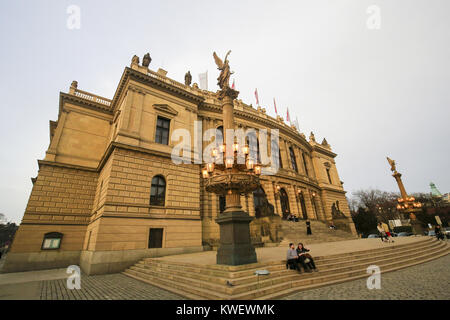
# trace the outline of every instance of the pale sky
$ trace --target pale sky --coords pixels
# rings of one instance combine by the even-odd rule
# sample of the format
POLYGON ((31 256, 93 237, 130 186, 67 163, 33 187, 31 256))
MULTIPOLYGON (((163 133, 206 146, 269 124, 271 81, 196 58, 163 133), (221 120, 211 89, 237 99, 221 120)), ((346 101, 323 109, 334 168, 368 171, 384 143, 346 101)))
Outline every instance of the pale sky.
POLYGON ((258 88, 260 103, 274 117, 273 98, 277 101, 278 112, 285 118, 287 106, 292 118, 298 117, 301 131, 308 135, 313 130, 319 142, 325 137, 337 154, 336 162, 341 179, 348 194, 359 189, 376 188, 388 191, 398 191, 395 181, 390 173, 386 155, 396 160, 408 192, 430 192, 429 184, 432 180, 443 194, 450 191, 449 149, 450 62, 450 0, 381 0, 229 1, 123 1, 1 0, 0 5, 0 85, 1 107, 0 130, 1 138, 0 165, 0 209, 11 221, 20 222, 33 185, 30 178, 37 176, 37 159, 43 159, 49 142, 49 120, 57 120, 60 91, 67 92, 72 80, 78 80, 78 88, 112 99, 124 67, 129 65, 133 54, 141 57, 149 51, 152 58, 151 69, 165 68, 171 78, 183 82, 185 72, 190 69, 194 82, 198 82, 198 74, 209 70, 209 90, 216 91, 217 70, 211 53, 215 51, 222 57, 231 48, 230 63, 242 101, 255 105, 254 90, 258 88), (67 7, 77 5, 81 11, 81 29, 69 29, 67 7), (366 11, 373 4, 380 9, 380 29, 368 29, 367 22, 371 14, 366 11))

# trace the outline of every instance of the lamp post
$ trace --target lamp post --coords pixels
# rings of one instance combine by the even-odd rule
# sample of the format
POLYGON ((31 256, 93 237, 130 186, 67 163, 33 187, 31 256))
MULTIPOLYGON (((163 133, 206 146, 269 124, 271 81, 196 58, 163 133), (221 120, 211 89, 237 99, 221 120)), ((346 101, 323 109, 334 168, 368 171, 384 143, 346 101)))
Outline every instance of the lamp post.
POLYGON ((423 229, 419 221, 417 221, 415 213, 420 212, 423 204, 414 200, 416 199, 412 196, 408 196, 408 195, 401 179, 402 174, 396 171, 396 162, 388 157, 386 158, 391 166, 392 175, 395 179, 398 185, 400 191, 401 197, 397 199, 397 210, 402 213, 406 216, 409 216, 410 221, 413 232, 417 235, 423 234, 423 229))
POLYGON ((229 87, 229 81, 230 71, 227 58, 223 63, 214 52, 214 57, 221 73, 218 79, 221 90, 217 93, 221 101, 225 143, 212 151, 213 159, 225 159, 223 163, 208 163, 202 170, 202 177, 204 178, 206 191, 225 196, 226 202, 226 207, 216 220, 220 227, 220 239, 216 259, 217 264, 232 265, 239 265, 257 262, 255 249, 251 242, 249 223, 254 219, 243 211, 240 202, 240 196, 252 192, 258 188, 260 184, 261 165, 249 155, 249 149, 247 145, 241 146, 231 138, 227 136, 230 129, 234 130, 234 107, 233 100, 237 98, 239 92, 229 87), (239 156, 245 155, 243 161, 238 161, 239 156))

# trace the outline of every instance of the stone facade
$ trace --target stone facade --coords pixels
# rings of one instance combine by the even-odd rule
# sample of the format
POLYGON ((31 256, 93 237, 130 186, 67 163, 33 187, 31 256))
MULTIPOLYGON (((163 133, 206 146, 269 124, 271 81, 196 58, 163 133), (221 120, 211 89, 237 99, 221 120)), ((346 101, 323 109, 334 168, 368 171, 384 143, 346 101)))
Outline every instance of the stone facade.
MULTIPOLYGON (((221 213, 219 196, 204 191, 200 164, 174 164, 171 158, 172 148, 180 142, 169 139, 176 129, 188 129, 191 139, 182 143, 194 145, 195 121, 201 121, 203 133, 208 129, 216 129, 222 125, 220 103, 215 93, 198 89, 197 85, 185 85, 168 78, 164 70, 153 71, 132 61, 131 67, 125 68, 113 99, 108 99, 77 89, 77 83, 73 82, 68 93, 60 93, 58 121, 50 121, 50 143, 44 159, 38 161, 39 169, 22 222, 14 240, 3 269, 7 272, 51 268, 79 264, 87 274, 97 274, 121 271, 142 258, 177 253, 202 251, 207 247, 215 246, 219 237, 219 227, 215 220, 221 213), (163 205, 151 205, 152 180, 157 175, 165 180, 165 196, 163 205), (155 139, 158 116, 170 122, 168 144, 157 143, 155 139), (56 232, 62 234, 61 246, 50 250, 43 248, 44 236, 56 232), (160 246, 149 248, 151 229, 163 229, 160 246)), ((251 223, 251 236, 255 243, 273 242, 278 240, 277 227, 285 209, 301 218, 315 219, 337 223, 354 233, 346 198, 334 161, 335 155, 326 141, 320 144, 313 139, 308 140, 293 127, 286 125, 281 118, 275 119, 267 115, 263 108, 255 109, 239 100, 235 102, 235 119, 240 129, 279 129, 282 167, 275 176, 261 176, 262 187, 268 201, 274 208, 275 215, 256 219, 251 223), (340 215, 333 216, 332 206, 338 202, 340 215), (293 169, 290 148, 294 151, 297 171, 293 169)), ((243 209, 255 217, 254 195, 242 196, 243 209)), ((204 147, 211 142, 202 142, 204 147)))

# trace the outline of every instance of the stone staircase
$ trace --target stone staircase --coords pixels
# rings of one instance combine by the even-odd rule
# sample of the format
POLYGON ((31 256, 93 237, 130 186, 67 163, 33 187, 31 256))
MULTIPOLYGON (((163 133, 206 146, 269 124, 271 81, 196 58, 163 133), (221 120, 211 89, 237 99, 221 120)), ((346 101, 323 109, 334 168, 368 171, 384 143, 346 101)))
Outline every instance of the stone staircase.
POLYGON ((275 299, 297 292, 322 286, 330 285, 367 277, 367 266, 374 265, 380 267, 382 273, 393 271, 432 260, 450 253, 448 244, 428 237, 424 237, 414 243, 390 245, 383 248, 332 255, 314 257, 319 272, 298 274, 295 270, 287 270, 284 261, 276 261, 237 266, 213 265, 203 265, 167 260, 163 258, 146 258, 123 272, 123 274, 178 294, 190 299, 224 300, 275 299), (255 275, 255 270, 269 270, 269 275, 255 275))
POLYGON ((320 221, 314 220, 310 220, 311 225, 312 235, 306 235, 306 225, 305 221, 300 220, 299 222, 295 222, 283 220, 281 223, 281 236, 283 239, 280 245, 283 246, 287 246, 291 242, 296 244, 300 242, 309 244, 316 243, 338 241, 354 239, 359 238, 355 235, 353 235, 349 232, 340 229, 336 230, 332 230, 324 223, 320 221))

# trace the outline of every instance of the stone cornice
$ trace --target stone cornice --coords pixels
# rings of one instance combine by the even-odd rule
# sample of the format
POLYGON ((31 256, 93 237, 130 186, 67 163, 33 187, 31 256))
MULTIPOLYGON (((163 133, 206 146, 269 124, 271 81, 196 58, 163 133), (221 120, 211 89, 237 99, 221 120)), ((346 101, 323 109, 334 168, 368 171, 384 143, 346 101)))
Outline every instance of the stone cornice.
POLYGON ((328 156, 334 158, 338 155, 337 154, 326 148, 318 144, 314 144, 312 147, 312 151, 327 155, 328 156))
POLYGON ((169 83, 130 68, 126 67, 123 73, 111 104, 113 110, 117 109, 122 95, 125 88, 130 79, 149 86, 155 87, 168 93, 173 94, 185 100, 187 100, 195 104, 201 103, 205 98, 201 95, 196 95, 192 93, 177 86, 173 85, 169 83))
MULTIPOLYGON (((63 112, 65 102, 69 102, 78 106, 86 108, 112 116, 113 114, 112 109, 106 105, 78 97, 77 96, 61 92, 60 91, 59 113, 59 115, 63 112)), ((59 120, 59 116, 58 117, 59 120)))
POLYGON ((61 167, 66 168, 77 170, 81 170, 85 171, 96 172, 98 171, 98 168, 89 167, 83 166, 74 165, 65 163, 57 162, 42 160, 37 160, 39 169, 44 165, 61 167))

